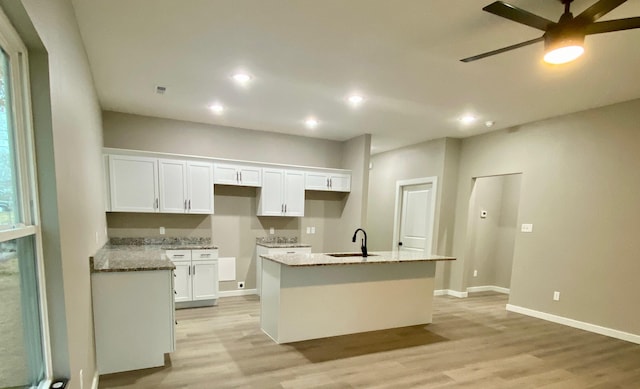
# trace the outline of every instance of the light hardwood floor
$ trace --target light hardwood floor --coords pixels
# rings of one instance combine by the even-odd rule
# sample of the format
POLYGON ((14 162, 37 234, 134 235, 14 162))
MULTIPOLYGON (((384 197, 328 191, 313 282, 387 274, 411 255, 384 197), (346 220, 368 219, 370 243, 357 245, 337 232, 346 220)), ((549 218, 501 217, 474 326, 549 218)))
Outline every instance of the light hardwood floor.
POLYGON ((626 342, 505 311, 507 296, 491 293, 477 293, 464 300, 445 296, 434 298, 434 324, 308 341, 278 346, 259 330, 259 300, 252 296, 221 299, 218 307, 178 310, 177 351, 171 354, 165 367, 100 377, 100 388, 412 388, 640 388, 640 346, 626 342))

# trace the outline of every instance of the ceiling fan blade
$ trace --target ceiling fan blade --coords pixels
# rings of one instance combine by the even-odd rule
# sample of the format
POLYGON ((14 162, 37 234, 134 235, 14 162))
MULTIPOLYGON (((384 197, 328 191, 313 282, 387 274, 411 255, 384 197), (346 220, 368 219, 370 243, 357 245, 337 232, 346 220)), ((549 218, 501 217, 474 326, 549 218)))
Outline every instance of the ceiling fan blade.
POLYGON ((573 19, 582 24, 587 24, 595 22, 595 21, 627 1, 628 0, 601 0, 596 3, 588 8, 580 14, 573 19))
POLYGON ((516 22, 544 31, 546 31, 549 25, 555 25, 556 23, 547 19, 524 10, 502 1, 497 1, 484 7, 483 10, 492 14, 503 17, 516 22))
POLYGON ((529 45, 539 42, 544 41, 544 36, 538 38, 516 44, 499 49, 466 58, 460 60, 463 62, 469 62, 474 61, 505 52, 529 45))
POLYGON ((585 31, 586 35, 604 33, 624 30, 640 28, 640 17, 632 17, 630 18, 626 18, 599 22, 590 24, 585 27, 585 31))

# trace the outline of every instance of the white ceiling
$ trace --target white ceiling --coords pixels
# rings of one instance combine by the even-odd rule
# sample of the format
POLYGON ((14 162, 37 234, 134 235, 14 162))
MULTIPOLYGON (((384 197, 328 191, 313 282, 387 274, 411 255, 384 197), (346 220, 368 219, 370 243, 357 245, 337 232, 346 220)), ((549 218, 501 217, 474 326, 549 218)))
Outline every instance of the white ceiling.
MULTIPOLYGON (((102 108, 107 110, 338 140, 343 140, 371 132, 373 153, 443 136, 464 137, 487 131, 484 120, 495 120, 493 130, 640 97, 640 29, 586 37, 586 55, 573 64, 553 67, 541 63, 543 44, 537 44, 472 63, 461 63, 462 58, 541 36, 541 32, 482 11, 492 0, 279 0, 73 0, 102 108), (229 77, 235 70, 246 70, 255 77, 247 89, 237 86, 229 77), (362 92, 368 100, 356 110, 343 101, 352 90, 362 92), (479 123, 465 127, 455 119, 468 112, 480 117, 479 123), (207 105, 218 100, 228 108, 222 117, 213 115, 207 105), (306 129, 302 121, 311 114, 321 121, 315 130, 306 129), (155 94, 156 84, 169 88, 165 95, 155 94)), ((514 0, 510 3, 555 21, 563 11, 557 0, 535 1, 514 0)), ((601 20, 640 16, 640 0, 630 0, 601 20)), ((575 16, 596 0, 575 0, 572 8, 575 16)))

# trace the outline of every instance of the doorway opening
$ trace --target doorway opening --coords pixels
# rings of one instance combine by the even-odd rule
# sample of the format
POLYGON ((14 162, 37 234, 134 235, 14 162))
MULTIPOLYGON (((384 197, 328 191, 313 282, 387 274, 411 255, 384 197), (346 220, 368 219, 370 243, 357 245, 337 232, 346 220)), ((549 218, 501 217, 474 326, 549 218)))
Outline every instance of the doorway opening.
POLYGON ((479 177, 474 179, 469 205, 466 255, 465 278, 468 292, 492 291, 509 294, 511 286, 511 279, 515 241, 517 229, 522 173, 495 176, 479 177))
POLYGON ((437 177, 426 177, 416 179, 396 181, 396 202, 394 224, 393 245, 394 249, 414 251, 424 251, 432 254, 437 191, 437 177))

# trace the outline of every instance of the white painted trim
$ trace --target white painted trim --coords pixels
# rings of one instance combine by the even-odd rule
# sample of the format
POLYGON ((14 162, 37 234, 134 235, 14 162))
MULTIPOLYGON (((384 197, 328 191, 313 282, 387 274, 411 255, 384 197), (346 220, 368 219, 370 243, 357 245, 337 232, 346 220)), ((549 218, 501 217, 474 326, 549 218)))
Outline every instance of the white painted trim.
POLYGON ((95 371, 91 386, 91 389, 98 389, 99 383, 99 373, 97 369, 95 371))
POLYGON ((459 292, 454 290, 448 289, 442 289, 440 290, 434 290, 434 296, 439 296, 448 295, 453 297, 462 298, 467 298, 469 293, 465 292, 459 292))
POLYGON ((436 217, 435 213, 438 194, 437 180, 437 176, 430 176, 432 177, 427 177, 403 180, 396 181, 396 193, 394 219, 393 241, 392 248, 394 249, 398 248, 400 227, 402 195, 402 190, 404 186, 427 184, 431 184, 434 195, 432 196, 430 213, 432 217, 432 222, 429 227, 430 231, 431 239, 428 243, 429 247, 425 247, 425 252, 429 253, 433 252, 434 242, 434 234, 436 222, 436 217))
POLYGON ((229 297, 248 295, 257 295, 257 289, 245 289, 241 290, 221 291, 218 292, 220 298, 229 297))
POLYGON ((601 326, 568 318, 547 313, 526 308, 510 304, 506 304, 506 309, 509 311, 537 318, 556 323, 607 336, 614 338, 623 340, 637 344, 640 344, 640 335, 630 333, 601 326))
POLYGON ((493 285, 487 285, 483 286, 468 287, 467 292, 471 293, 478 292, 482 292, 489 291, 506 294, 510 294, 510 289, 493 285))

